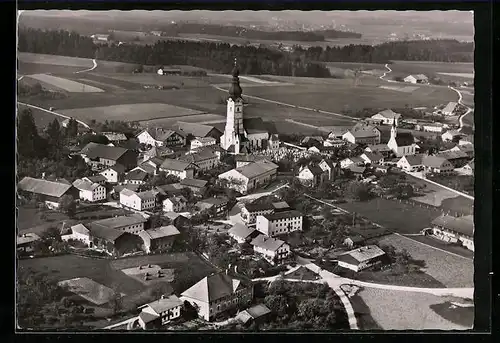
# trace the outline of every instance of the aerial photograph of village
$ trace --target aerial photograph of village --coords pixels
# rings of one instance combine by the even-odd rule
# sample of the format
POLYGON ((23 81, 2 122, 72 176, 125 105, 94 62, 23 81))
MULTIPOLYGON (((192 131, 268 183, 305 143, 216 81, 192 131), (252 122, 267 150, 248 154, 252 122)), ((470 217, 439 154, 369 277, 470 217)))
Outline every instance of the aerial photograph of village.
POLYGON ((156 11, 19 10, 18 19, 16 146, 16 331, 228 331, 472 330, 474 321, 474 13, 467 11, 156 11))

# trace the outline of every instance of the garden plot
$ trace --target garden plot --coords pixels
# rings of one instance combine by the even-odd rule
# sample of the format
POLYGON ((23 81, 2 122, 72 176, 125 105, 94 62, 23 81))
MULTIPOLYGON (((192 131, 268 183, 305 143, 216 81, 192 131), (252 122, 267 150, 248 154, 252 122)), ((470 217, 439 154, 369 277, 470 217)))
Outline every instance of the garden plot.
POLYGON ((157 265, 150 265, 141 265, 137 267, 122 269, 122 272, 148 286, 155 283, 162 282, 174 282, 174 269, 164 269, 157 265))
MULTIPOLYGON (((64 281, 59 282, 58 284, 63 287, 68 287, 69 291, 70 291, 78 295, 94 304, 99 306, 108 303, 115 294, 113 290, 103 285, 96 282, 89 278, 83 277, 85 278, 76 278, 64 281)), ((121 295, 124 296, 123 292, 121 295)))
POLYGON ((43 74, 34 74, 28 76, 33 79, 34 79, 69 92, 78 93, 90 93, 105 92, 102 89, 67 79, 51 75, 43 74))
POLYGON ((81 108, 62 110, 58 112, 74 118, 102 120, 104 118, 111 120, 141 121, 164 118, 172 118, 190 116, 200 114, 200 111, 162 103, 138 103, 134 104, 127 104, 96 107, 81 108))

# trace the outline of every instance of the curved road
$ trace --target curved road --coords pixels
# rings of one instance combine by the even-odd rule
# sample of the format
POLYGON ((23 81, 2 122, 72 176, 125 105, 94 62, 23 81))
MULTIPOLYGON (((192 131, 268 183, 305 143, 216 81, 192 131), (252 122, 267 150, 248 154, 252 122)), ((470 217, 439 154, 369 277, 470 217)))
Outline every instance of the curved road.
POLYGON ((93 65, 92 67, 87 69, 75 72, 75 74, 86 72, 89 72, 94 70, 97 66, 97 64, 96 59, 92 59, 93 65))
POLYGON ((392 72, 392 69, 387 65, 389 64, 385 64, 385 67, 387 70, 384 74, 379 77, 379 79, 389 82, 396 82, 392 80, 385 79, 386 75, 392 72))
POLYGON ((464 125, 463 122, 463 118, 468 114, 473 111, 473 109, 463 103, 463 97, 461 92, 457 89, 453 87, 449 86, 449 88, 456 92, 458 95, 459 96, 458 103, 463 106, 467 108, 467 111, 459 117, 459 127, 458 131, 461 131, 464 125))

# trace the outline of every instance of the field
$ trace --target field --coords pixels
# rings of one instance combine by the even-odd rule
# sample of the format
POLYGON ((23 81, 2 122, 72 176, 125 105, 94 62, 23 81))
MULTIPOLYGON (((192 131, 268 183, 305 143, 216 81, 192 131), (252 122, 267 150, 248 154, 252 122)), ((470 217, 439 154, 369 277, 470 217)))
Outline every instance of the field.
POLYGON ((89 93, 104 92, 102 89, 95 87, 83 84, 75 81, 46 74, 33 74, 28 76, 31 78, 37 80, 45 84, 51 85, 68 92, 76 92, 89 93))
MULTIPOLYGON (((369 288, 365 288, 359 292, 359 296, 370 310, 370 314, 377 325, 384 330, 428 330, 432 329, 439 330, 464 330, 472 328, 473 322, 466 326, 459 325, 445 319, 432 310, 430 306, 443 303, 445 298, 423 293, 406 292, 369 288)), ((373 329, 370 326, 365 329, 373 329)))
POLYGON ((350 212, 354 212, 365 218, 390 230, 404 234, 413 234, 418 233, 423 229, 429 226, 432 221, 442 213, 437 209, 433 209, 423 208, 393 200, 389 200, 381 198, 377 198, 366 202, 352 202, 340 204, 338 206, 350 212))
POLYGON ((24 62, 20 61, 17 70, 19 75, 25 75, 45 73, 56 74, 72 74, 82 70, 82 67, 74 66, 57 65, 53 64, 32 63, 24 62))
POLYGON ((68 290, 78 295, 96 305, 103 305, 109 302, 115 293, 113 290, 96 282, 91 279, 87 278, 77 278, 73 279, 59 282, 59 286, 68 287, 68 290))
POLYGON ((162 127, 167 128, 172 127, 176 122, 180 121, 196 123, 201 124, 208 124, 212 125, 215 123, 225 123, 225 116, 212 114, 202 114, 198 115, 194 114, 196 115, 192 115, 180 117, 178 116, 174 117, 157 119, 145 120, 140 120, 141 125, 146 125, 162 127))
POLYGON ((465 78, 474 79, 474 73, 446 73, 440 72, 437 74, 441 75, 445 75, 454 77, 465 78))
POLYGON ((439 190, 433 191, 423 196, 415 197, 411 198, 414 200, 427 204, 437 207, 441 206, 444 200, 457 197, 459 196, 455 193, 451 191, 445 189, 441 189, 439 190))
POLYGON ((163 269, 157 265, 146 265, 137 267, 123 269, 122 271, 127 275, 141 282, 145 285, 149 285, 160 282, 173 282, 174 278, 174 269, 163 269))
POLYGON ((84 120, 87 119, 103 120, 104 117, 107 120, 116 120, 137 121, 164 118, 181 117, 195 115, 200 113, 199 111, 161 103, 139 103, 135 104, 129 104, 98 107, 94 107, 60 110, 58 112, 68 116, 84 120))
POLYGON ((377 239, 377 244, 382 245, 392 245, 398 249, 406 249, 414 260, 421 260, 425 262, 425 266, 422 269, 425 273, 442 283, 446 287, 474 287, 474 266, 472 258, 462 257, 450 254, 416 242, 411 238, 393 234, 377 239))
POLYGON ((93 67, 92 59, 81 58, 56 55, 49 55, 30 53, 22 52, 18 52, 18 58, 20 62, 42 64, 57 65, 61 66, 80 67, 80 70, 93 67))

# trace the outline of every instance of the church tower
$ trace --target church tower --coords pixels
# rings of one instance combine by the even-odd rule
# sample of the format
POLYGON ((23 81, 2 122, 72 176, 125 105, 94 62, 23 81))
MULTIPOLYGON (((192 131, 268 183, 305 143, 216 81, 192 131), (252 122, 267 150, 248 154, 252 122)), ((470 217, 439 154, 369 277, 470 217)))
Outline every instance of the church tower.
POLYGON ((240 151, 240 146, 242 139, 245 135, 245 132, 243 124, 243 107, 242 90, 239 83, 239 71, 236 59, 235 60, 234 67, 232 73, 232 83, 228 91, 229 95, 227 102, 227 114, 225 130, 223 135, 221 138, 221 145, 223 149, 227 150, 234 144, 234 151, 237 155, 240 151))
POLYGON ((395 139, 397 135, 397 130, 396 123, 395 119, 393 119, 393 123, 391 129, 391 139, 395 139))

